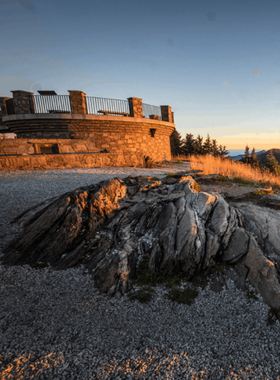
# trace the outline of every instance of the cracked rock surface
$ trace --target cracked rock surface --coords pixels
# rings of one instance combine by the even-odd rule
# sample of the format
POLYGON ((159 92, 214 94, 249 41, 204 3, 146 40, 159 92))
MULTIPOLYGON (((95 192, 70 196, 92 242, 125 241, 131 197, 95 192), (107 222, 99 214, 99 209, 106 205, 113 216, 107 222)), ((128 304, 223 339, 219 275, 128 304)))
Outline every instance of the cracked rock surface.
POLYGON ((147 255, 149 270, 156 272, 163 270, 177 270, 183 273, 186 280, 191 280, 197 275, 221 262, 232 265, 237 264, 247 270, 247 278, 268 305, 276 308, 280 306, 279 262, 280 256, 279 212, 251 204, 243 204, 229 205, 222 196, 216 193, 197 192, 196 183, 191 176, 182 176, 178 178, 166 178, 161 181, 148 177, 129 177, 123 180, 118 178, 101 182, 95 185, 80 188, 51 200, 48 205, 40 205, 20 216, 18 220, 24 227, 20 235, 5 248, 2 263, 6 265, 49 265, 55 269, 66 269, 83 264, 92 276, 98 289, 108 295, 123 294, 132 287, 140 260, 147 255))
MULTIPOLYGON (((229 280, 220 274, 212 275, 219 292, 210 284, 203 290, 199 289, 199 295, 191 306, 175 303, 166 298, 167 289, 157 286, 152 299, 147 305, 129 300, 126 294, 122 297, 107 297, 96 289, 93 279, 84 266, 62 270, 54 270, 50 267, 42 269, 33 269, 27 265, 0 265, 0 378, 5 380, 16 379, 162 379, 251 379, 274 380, 280 379, 279 356, 280 352, 279 341, 280 323, 276 320, 275 324, 267 326, 268 307, 257 294, 256 299, 250 298, 241 289, 248 284, 248 270, 242 262, 249 259, 248 253, 227 272, 229 280)), ((146 175, 147 171, 124 168, 106 169, 6 173, 2 175, 0 193, 2 197, 1 226, 7 237, 14 235, 16 228, 10 233, 8 221, 26 209, 42 202, 41 209, 50 204, 44 200, 83 185, 90 185, 115 176, 146 175)), ((261 260, 267 259, 277 265, 271 255, 271 247, 263 250, 268 235, 274 233, 271 229, 263 235, 261 222, 249 227, 246 217, 248 208, 239 203, 227 210, 236 210, 230 222, 226 213, 223 230, 227 231, 228 224, 245 231, 248 236, 252 235, 257 243, 254 253, 261 249, 261 260)), ((177 210, 177 219, 184 215, 185 202, 171 200, 177 210)), ((212 228, 217 228, 218 219, 210 213, 207 219, 213 221, 212 228)), ((215 251, 216 240, 209 238, 210 232, 205 237, 212 245, 211 252, 215 251)), ((22 223, 37 212, 33 210, 21 218, 22 223)), ((151 238, 144 234, 142 245, 149 245, 151 238)), ((161 238, 172 245, 174 240, 165 235, 161 238)), ((202 220, 201 225, 207 230, 209 225, 202 220)), ((166 228, 174 223, 165 219, 166 228)), ((256 264, 256 276, 262 278, 256 264)), ((154 169, 149 175, 159 176, 154 169)), ((131 189, 131 197, 137 188, 131 189)), ((232 257, 228 249, 226 257, 232 257)), ((178 181, 172 184, 179 187, 178 181)), ((208 215, 207 209, 202 215, 208 215)))

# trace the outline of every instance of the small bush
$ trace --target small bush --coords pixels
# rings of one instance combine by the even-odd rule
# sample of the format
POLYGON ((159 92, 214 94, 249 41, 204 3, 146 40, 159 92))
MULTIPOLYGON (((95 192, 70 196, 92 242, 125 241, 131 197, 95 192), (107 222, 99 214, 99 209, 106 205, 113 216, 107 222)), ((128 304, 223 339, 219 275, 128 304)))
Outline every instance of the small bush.
POLYGON ((132 300, 137 300, 141 303, 147 303, 151 301, 152 297, 153 289, 152 289, 149 287, 145 287, 141 289, 140 289, 135 292, 128 294, 128 297, 132 300))
POLYGON ((31 266, 33 269, 43 269, 47 267, 48 267, 48 263, 38 262, 37 262, 31 266))
POLYGON ((257 196, 261 196, 269 194, 274 194, 274 191, 272 190, 267 190, 269 191, 263 190, 255 190, 257 191, 253 191, 252 194, 257 196))
POLYGON ((217 264, 216 266, 211 269, 211 273, 218 273, 222 272, 223 273, 225 271, 230 269, 230 265, 229 265, 225 263, 220 263, 222 264, 217 264))
POLYGON ((196 297, 197 297, 199 293, 197 289, 193 289, 189 287, 187 289, 181 290, 177 288, 173 289, 171 289, 168 295, 168 297, 171 301, 189 305, 191 305, 196 297))
POLYGON ((253 290, 248 287, 250 286, 246 286, 246 289, 245 289, 248 299, 252 299, 257 301, 258 299, 258 298, 253 290))
POLYGON ((275 308, 271 307, 268 313, 267 321, 267 325, 271 325, 275 324, 277 320, 280 320, 280 306, 279 308, 275 308))

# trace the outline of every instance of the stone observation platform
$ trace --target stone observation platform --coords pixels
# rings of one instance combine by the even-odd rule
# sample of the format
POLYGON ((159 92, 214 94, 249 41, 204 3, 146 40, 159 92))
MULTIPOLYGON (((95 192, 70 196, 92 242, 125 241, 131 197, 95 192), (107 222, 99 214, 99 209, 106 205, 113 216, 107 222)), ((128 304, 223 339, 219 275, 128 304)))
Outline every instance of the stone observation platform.
POLYGON ((16 134, 16 139, 10 140, 6 139, 0 140, 0 170, 65 168, 76 167, 128 166, 144 166, 146 157, 158 162, 171 159, 170 137, 175 127, 173 113, 170 106, 153 106, 142 103, 142 99, 133 97, 124 100, 89 97, 82 91, 68 91, 70 95, 57 95, 52 91, 40 91, 40 95, 18 90, 13 92, 13 98, 0 97, 0 132, 11 132, 16 134))

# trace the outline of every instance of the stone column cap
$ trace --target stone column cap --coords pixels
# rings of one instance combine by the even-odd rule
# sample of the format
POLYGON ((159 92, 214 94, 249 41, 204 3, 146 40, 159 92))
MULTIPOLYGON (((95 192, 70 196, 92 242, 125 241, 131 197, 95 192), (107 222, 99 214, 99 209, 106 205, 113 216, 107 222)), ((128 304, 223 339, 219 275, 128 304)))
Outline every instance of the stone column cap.
POLYGON ((170 107, 172 106, 166 105, 160 105, 160 107, 170 107))
POLYGON ((133 99, 142 100, 142 98, 134 97, 130 97, 126 99, 130 100, 128 99, 133 99))
POLYGON ((10 92, 14 93, 12 94, 17 93, 25 93, 31 95, 35 94, 32 92, 27 91, 23 90, 14 90, 10 92))
POLYGON ((79 94, 86 95, 86 93, 82 91, 76 90, 67 90, 70 94, 73 93, 79 94))

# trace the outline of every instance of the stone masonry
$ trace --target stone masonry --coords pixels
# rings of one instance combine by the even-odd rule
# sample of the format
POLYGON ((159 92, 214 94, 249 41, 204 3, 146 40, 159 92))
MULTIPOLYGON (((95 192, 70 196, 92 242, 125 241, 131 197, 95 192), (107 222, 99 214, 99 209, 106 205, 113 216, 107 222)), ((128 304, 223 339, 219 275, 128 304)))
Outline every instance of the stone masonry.
MULTIPOLYGON (((162 121, 157 115, 149 115, 149 119, 143 117, 142 98, 128 97, 130 116, 124 115, 120 116, 104 114, 105 115, 87 114, 86 95, 83 91, 76 91, 68 90, 71 109, 71 113, 66 113, 61 111, 48 113, 35 113, 33 93, 25 91, 13 91, 13 98, 14 114, 1 115, 4 126, 17 135, 16 143, 7 144, 4 140, 0 145, 0 156, 21 155, 25 156, 55 153, 56 160, 62 154, 66 155, 73 154, 95 154, 105 151, 111 154, 120 156, 141 155, 143 160, 148 157, 157 162, 171 159, 170 136, 175 128, 173 114, 170 106, 161 106, 162 121)), ((8 113, 4 106, 2 111, 8 113)), ((5 103, 5 99, 1 97, 3 104, 5 103)))
POLYGON ((174 121, 174 117, 170 106, 161 106, 162 120, 165 121, 173 123, 174 121))
POLYGON ((18 91, 11 91, 13 94, 13 101, 14 109, 16 114, 33 114, 34 112, 33 93, 25 91, 21 91, 17 90, 18 91))
POLYGON ((130 116, 132 117, 139 118, 143 118, 143 113, 142 100, 141 98, 131 97, 129 98, 128 98, 130 110, 130 116))
POLYGON ((80 91, 76 91, 68 90, 70 97, 70 102, 72 114, 87 114, 86 100, 85 96, 87 95, 84 92, 80 91))
POLYGON ((2 121, 2 117, 8 115, 6 103, 6 101, 10 99, 9 97, 0 97, 0 128, 5 128, 3 123, 2 121))

